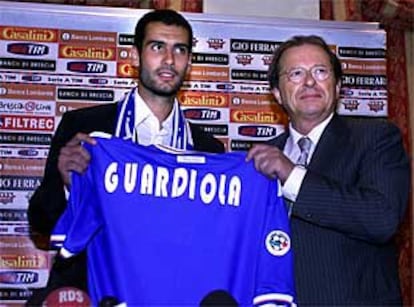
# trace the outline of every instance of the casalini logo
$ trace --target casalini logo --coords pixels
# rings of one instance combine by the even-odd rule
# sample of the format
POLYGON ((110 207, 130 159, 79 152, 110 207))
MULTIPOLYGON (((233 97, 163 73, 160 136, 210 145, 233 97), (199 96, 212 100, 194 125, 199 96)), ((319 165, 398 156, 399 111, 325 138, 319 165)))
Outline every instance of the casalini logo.
POLYGON ((48 29, 17 27, 4 27, 0 33, 0 39, 12 41, 47 42, 57 42, 57 30, 48 29))
POLYGON ((105 47, 84 46, 70 45, 62 45, 59 50, 59 56, 62 58, 69 58, 90 59, 103 60, 108 61, 112 61, 116 60, 116 55, 115 48, 105 47))
POLYGON ((2 271, 4 272, 0 272, 0 284, 5 284, 22 285, 26 285, 35 283, 39 281, 39 275, 37 272, 27 271, 2 271))

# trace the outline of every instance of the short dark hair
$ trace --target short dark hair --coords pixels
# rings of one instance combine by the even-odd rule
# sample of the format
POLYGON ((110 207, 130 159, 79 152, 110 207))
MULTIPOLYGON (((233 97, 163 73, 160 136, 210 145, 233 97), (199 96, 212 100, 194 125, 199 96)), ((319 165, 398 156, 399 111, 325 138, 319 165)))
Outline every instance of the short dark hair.
POLYGON ((146 28, 149 23, 156 22, 160 22, 166 25, 173 25, 177 26, 182 27, 188 32, 188 46, 191 53, 193 38, 193 31, 191 26, 189 23, 182 15, 175 11, 170 9, 158 9, 147 13, 140 18, 136 25, 135 30, 134 42, 137 49, 140 54, 142 50, 143 43, 146 33, 146 28))
POLYGON ((268 73, 268 78, 269 84, 271 89, 279 88, 279 78, 281 71, 280 62, 281 58, 285 51, 293 47, 296 47, 308 44, 311 45, 317 46, 324 50, 328 56, 333 69, 336 82, 340 81, 342 76, 342 69, 340 61, 334 52, 332 52, 330 48, 327 44, 324 39, 316 35, 303 36, 294 36, 289 39, 285 41, 277 48, 273 54, 272 62, 271 62, 268 73))

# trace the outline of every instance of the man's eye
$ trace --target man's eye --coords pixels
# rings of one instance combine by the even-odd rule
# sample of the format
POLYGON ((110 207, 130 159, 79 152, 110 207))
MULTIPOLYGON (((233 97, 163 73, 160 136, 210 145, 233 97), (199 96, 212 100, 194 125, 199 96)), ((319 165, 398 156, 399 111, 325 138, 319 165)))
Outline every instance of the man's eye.
POLYGON ((328 69, 324 67, 319 67, 315 68, 315 73, 320 74, 326 74, 328 71, 328 69))
POLYGON ((151 48, 152 50, 157 51, 161 50, 163 47, 163 45, 161 44, 153 44, 151 48))
POLYGON ((301 77, 303 75, 303 71, 299 69, 294 70, 290 71, 289 76, 293 78, 297 77, 301 77))
POLYGON ((184 46, 177 46, 175 49, 175 53, 178 54, 187 54, 188 52, 188 48, 184 46))

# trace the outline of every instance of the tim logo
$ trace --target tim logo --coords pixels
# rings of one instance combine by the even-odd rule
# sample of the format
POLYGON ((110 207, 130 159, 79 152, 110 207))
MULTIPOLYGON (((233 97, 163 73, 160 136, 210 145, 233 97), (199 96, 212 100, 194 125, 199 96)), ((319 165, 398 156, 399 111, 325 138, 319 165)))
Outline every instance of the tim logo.
POLYGON ((39 277, 38 273, 29 271, 2 271, 4 272, 0 272, 0 283, 4 284, 23 285, 31 284, 35 283, 39 281, 39 277))
POLYGON ((102 85, 107 84, 109 81, 107 79, 101 78, 92 78, 87 81, 91 84, 102 85))
POLYGON ((23 81, 33 82, 37 82, 42 80, 42 77, 38 75, 25 75, 21 76, 21 78, 23 81))
POLYGON ((18 155, 23 156, 30 157, 34 157, 38 155, 40 153, 37 150, 33 149, 20 149, 22 150, 18 150, 18 155))
POLYGON ((221 118, 221 112, 217 110, 199 108, 197 109, 187 109, 183 111, 186 118, 196 120, 217 120, 221 118))
POLYGON ((73 61, 75 62, 71 62, 67 63, 67 70, 69 71, 83 73, 105 73, 107 70, 107 65, 103 63, 97 62, 96 62, 95 62, 73 61))
POLYGON ((239 126, 238 131, 239 135, 253 137, 269 137, 276 136, 277 132, 276 128, 275 127, 267 126, 258 126, 249 125, 245 126, 239 126))
POLYGON ((15 54, 22 55, 36 56, 45 55, 49 53, 49 47, 45 45, 41 44, 25 43, 12 43, 7 46, 7 52, 15 54))
POLYGON ((349 89, 341 89, 340 91, 340 95, 345 96, 351 96, 355 93, 351 90, 349 89))

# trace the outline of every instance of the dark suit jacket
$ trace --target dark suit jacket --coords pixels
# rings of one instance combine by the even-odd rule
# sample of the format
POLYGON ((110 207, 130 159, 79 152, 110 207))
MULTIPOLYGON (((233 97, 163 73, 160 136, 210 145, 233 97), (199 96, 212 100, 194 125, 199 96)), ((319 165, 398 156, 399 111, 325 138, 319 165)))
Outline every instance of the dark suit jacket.
MULTIPOLYGON (((53 138, 48 158, 47 159, 43 181, 29 201, 28 216, 32 230, 46 235, 49 235, 56 222, 66 207, 66 201, 63 182, 57 167, 57 161, 60 150, 77 132, 89 133, 93 131, 101 131, 113 134, 115 126, 117 110, 116 103, 81 109, 64 113, 60 124, 53 138)), ((86 288, 85 267, 85 260, 82 253, 80 256, 66 261, 59 260, 54 264, 49 281, 48 291, 61 286, 74 286, 84 289, 86 288)), ((224 147, 223 143, 202 131, 195 126, 190 124, 194 145, 195 151, 214 152, 224 152, 224 147)))
MULTIPOLYGON (((323 133, 313 155, 293 209, 291 221, 292 233, 292 244, 295 256, 295 275, 298 299, 298 305, 326 306, 343 305, 351 306, 401 304, 397 262, 397 253, 392 239, 403 217, 408 202, 409 180, 409 163, 403 147, 399 129, 383 120, 334 116, 323 133)), ((281 149, 284 147, 288 134, 286 133, 269 142, 281 149)))

